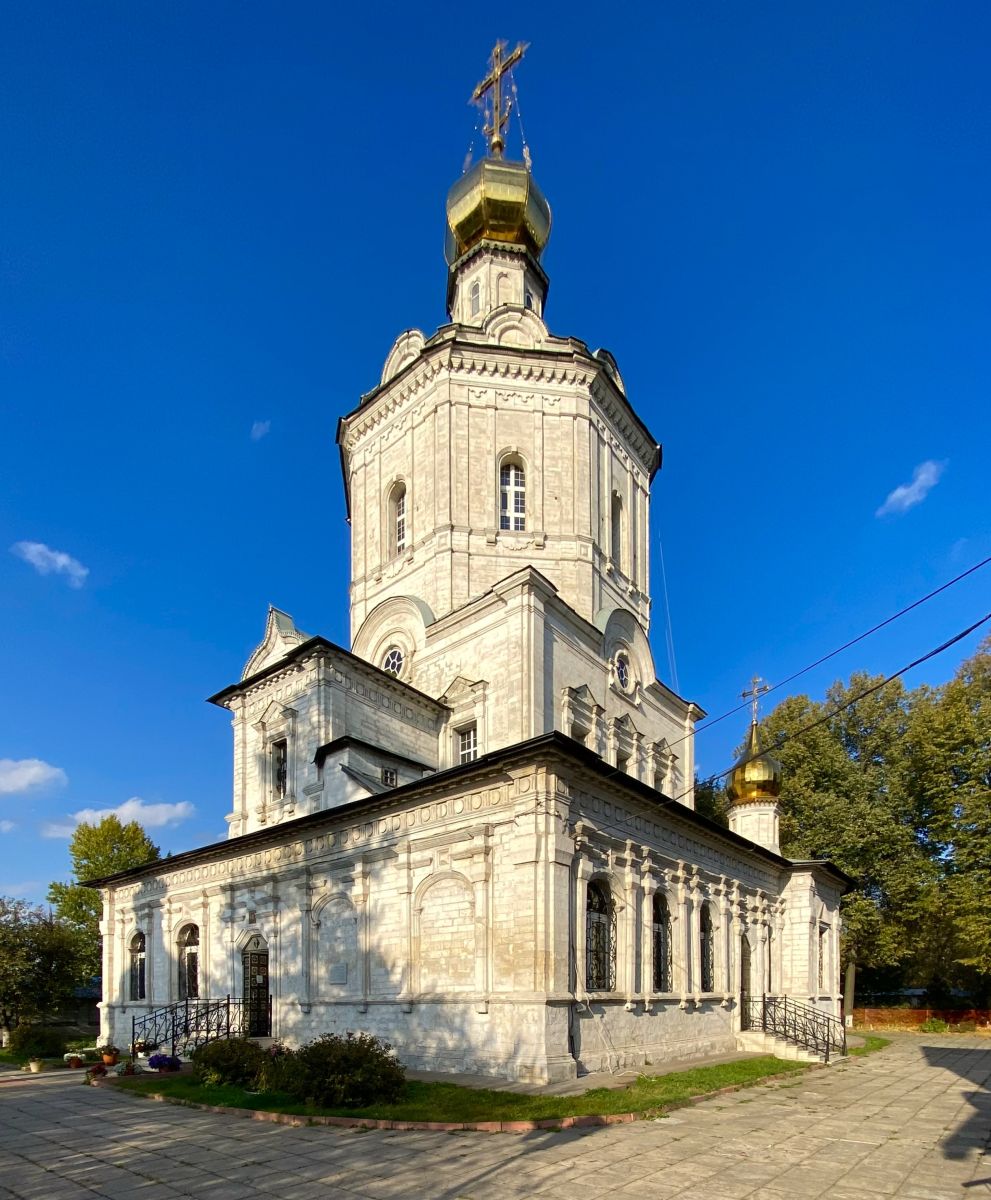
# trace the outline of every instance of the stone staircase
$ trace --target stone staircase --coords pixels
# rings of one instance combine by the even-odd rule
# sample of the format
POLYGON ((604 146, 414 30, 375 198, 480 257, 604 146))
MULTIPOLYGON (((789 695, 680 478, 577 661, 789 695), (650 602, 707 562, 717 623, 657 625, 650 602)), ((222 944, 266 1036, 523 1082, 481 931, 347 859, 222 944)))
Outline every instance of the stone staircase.
POLYGON ((742 1014, 744 1028, 737 1035, 738 1048, 746 1051, 772 1054, 785 1060, 826 1063, 847 1053, 846 1032, 841 1019, 812 1005, 784 996, 765 996, 745 999, 742 1014))
POLYGON ((738 1049, 751 1053, 770 1054, 784 1060, 804 1062, 822 1062, 822 1054, 802 1046, 783 1037, 757 1030, 738 1033, 736 1037, 738 1049))

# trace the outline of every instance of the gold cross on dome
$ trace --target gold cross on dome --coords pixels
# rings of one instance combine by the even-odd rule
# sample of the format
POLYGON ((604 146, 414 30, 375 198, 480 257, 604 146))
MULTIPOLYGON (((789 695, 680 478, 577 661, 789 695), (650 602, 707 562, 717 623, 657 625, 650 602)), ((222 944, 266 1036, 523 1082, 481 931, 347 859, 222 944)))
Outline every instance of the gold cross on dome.
POLYGON ((752 719, 755 724, 758 718, 758 707, 759 697, 769 692, 772 688, 760 677, 755 675, 752 679, 750 688, 745 690, 741 694, 741 698, 750 700, 752 709, 752 719))
POLYGON ((482 130, 489 141, 489 150, 493 157, 501 159, 505 143, 503 133, 508 122, 512 107, 512 99, 507 99, 503 107, 502 76, 521 60, 529 45, 520 42, 509 56, 503 57, 508 43, 504 41, 497 41, 490 57, 490 74, 476 86, 469 101, 482 107, 488 119, 482 130), (485 97, 491 91, 491 112, 487 111, 485 97))

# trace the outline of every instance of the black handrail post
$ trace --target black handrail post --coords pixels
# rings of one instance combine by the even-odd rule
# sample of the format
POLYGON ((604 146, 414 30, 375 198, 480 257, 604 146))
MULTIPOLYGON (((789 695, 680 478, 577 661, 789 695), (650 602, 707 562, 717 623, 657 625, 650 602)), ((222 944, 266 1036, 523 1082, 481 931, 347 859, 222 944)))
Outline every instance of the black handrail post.
POLYGON ((227 1029, 227 1037, 230 1038, 231 1034, 231 997, 229 993, 226 998, 227 1029))

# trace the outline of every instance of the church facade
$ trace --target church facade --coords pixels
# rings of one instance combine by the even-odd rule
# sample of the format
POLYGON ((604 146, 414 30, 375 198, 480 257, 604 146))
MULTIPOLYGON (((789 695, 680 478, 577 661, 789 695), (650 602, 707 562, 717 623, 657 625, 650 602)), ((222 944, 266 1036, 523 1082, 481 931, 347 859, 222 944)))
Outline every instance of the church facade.
POLYGON ((539 261, 550 231, 550 211, 527 166, 504 160, 498 120, 488 155, 454 185, 448 198, 448 323, 430 336, 410 329, 394 342, 377 384, 339 423, 338 438, 352 534, 350 650, 300 631, 287 614, 270 609, 263 639, 237 682, 211 698, 230 713, 233 731, 233 797, 226 840, 103 880, 103 1035, 123 1045, 131 1040, 132 1019, 175 1003, 233 996, 272 1018, 263 1031, 295 1044, 325 1032, 364 1031, 386 1038, 411 1066, 539 1082, 570 1078, 580 1071, 680 1061, 735 1048, 747 996, 781 993, 838 1013, 840 874, 826 863, 791 863, 778 851, 776 798, 781 772, 755 741, 735 776, 730 830, 693 811, 693 730, 703 712, 658 680, 649 643, 649 501, 661 448, 635 412, 613 355, 551 332, 544 318, 548 281, 539 261))

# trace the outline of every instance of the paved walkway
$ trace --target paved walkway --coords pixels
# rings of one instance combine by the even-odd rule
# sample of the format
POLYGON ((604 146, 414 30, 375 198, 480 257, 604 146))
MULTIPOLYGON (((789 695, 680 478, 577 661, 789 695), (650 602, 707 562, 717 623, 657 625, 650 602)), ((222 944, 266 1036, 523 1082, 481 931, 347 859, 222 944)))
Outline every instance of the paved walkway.
POLYGON ((115 1200, 387 1200, 499 1200, 529 1196, 558 1200, 689 1200, 866 1200, 878 1196, 915 1200, 991 1196, 991 1043, 986 1038, 937 1036, 903 1037, 881 1054, 711 1100, 658 1121, 566 1132, 517 1135, 414 1133, 283 1127, 128 1098, 109 1088, 85 1088, 69 1073, 0 1076, 0 1198, 47 1200, 105 1197, 115 1200))

